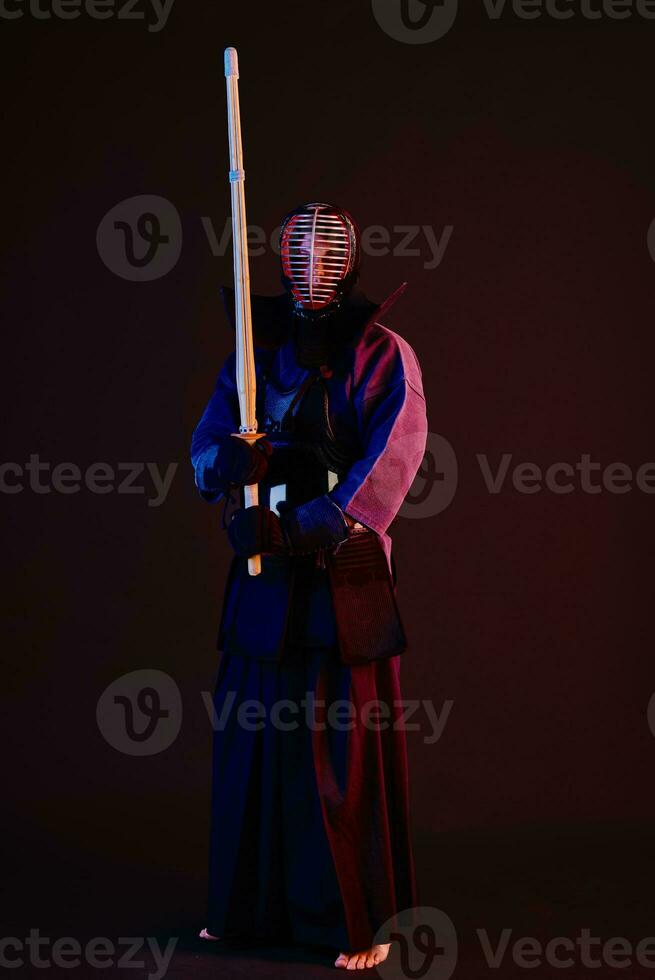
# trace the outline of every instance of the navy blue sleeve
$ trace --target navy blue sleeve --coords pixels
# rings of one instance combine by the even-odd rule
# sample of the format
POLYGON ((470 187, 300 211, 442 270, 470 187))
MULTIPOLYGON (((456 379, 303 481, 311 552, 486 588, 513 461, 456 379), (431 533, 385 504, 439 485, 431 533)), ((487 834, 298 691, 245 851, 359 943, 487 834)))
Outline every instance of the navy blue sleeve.
POLYGON ((239 432, 239 410, 235 374, 236 355, 232 353, 226 361, 218 377, 214 391, 193 434, 191 446, 191 459, 195 474, 195 482, 202 497, 209 502, 218 502, 223 496, 223 492, 210 488, 206 475, 216 462, 217 446, 220 437, 239 432))

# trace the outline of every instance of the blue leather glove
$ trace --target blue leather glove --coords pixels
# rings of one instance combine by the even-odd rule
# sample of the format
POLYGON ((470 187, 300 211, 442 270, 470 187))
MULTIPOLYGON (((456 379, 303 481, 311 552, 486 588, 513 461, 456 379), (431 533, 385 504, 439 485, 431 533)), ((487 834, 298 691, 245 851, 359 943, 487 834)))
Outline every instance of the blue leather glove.
MULTIPOLYGON (((349 526, 341 509, 326 495, 312 500, 293 509, 284 509, 279 520, 291 554, 308 554, 323 548, 331 548, 346 540, 349 534, 349 526)), ((282 510, 284 505, 280 504, 278 509, 282 510)))
POLYGON ((245 507, 235 512, 227 528, 228 537, 235 552, 242 557, 247 558, 259 554, 285 553, 289 549, 278 516, 268 508, 260 506, 245 507))
POLYGON ((196 463, 196 483, 202 495, 209 499, 217 499, 223 494, 227 494, 231 488, 235 488, 259 482, 266 474, 272 447, 264 438, 252 444, 233 435, 225 435, 203 453, 196 463))
POLYGON ((257 554, 285 554, 300 555, 313 553, 323 548, 332 548, 344 541, 349 536, 349 525, 339 507, 327 496, 322 496, 290 510, 282 503, 278 506, 282 513, 280 519, 270 508, 255 506, 238 510, 234 515, 227 529, 229 540, 236 553, 243 557, 250 557, 257 554))

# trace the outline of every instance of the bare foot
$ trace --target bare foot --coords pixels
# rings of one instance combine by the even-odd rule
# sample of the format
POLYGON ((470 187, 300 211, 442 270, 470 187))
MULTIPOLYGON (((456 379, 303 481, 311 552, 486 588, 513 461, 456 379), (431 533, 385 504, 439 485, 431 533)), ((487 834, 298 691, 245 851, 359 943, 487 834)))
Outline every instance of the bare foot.
POLYGON ((203 928, 199 934, 199 938, 208 941, 220 941, 220 937, 214 936, 208 932, 206 928, 203 928))
POLYGON ((335 962, 337 968, 350 970, 370 968, 382 963, 387 958, 390 948, 390 944, 373 945, 370 949, 364 951, 353 953, 341 953, 335 962))

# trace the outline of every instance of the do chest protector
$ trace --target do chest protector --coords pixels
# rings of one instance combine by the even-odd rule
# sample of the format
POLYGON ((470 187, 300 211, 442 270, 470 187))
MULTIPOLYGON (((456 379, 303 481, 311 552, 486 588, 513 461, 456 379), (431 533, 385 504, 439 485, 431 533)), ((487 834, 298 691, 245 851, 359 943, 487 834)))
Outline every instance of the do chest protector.
MULTIPOLYGON (((398 654, 405 648, 405 638, 386 559, 377 533, 356 523, 347 541, 318 561, 316 556, 263 555, 261 575, 249 577, 244 559, 235 559, 229 577, 219 639, 221 649, 263 660, 278 660, 287 648, 338 648, 341 661, 354 666, 398 654)), ((318 373, 311 373, 290 389, 284 390, 265 374, 259 379, 257 418, 273 449, 265 479, 259 483, 260 504, 278 513, 281 504, 295 507, 332 490, 362 453, 352 434, 334 430, 330 415, 328 384, 318 373)))
POLYGON ((311 373, 291 389, 282 390, 274 380, 264 375, 258 389, 259 400, 258 415, 260 426, 273 448, 266 477, 260 484, 260 503, 277 512, 280 502, 295 507, 332 490, 358 457, 358 447, 341 433, 337 439, 330 418, 328 389, 324 380, 319 374, 311 373))

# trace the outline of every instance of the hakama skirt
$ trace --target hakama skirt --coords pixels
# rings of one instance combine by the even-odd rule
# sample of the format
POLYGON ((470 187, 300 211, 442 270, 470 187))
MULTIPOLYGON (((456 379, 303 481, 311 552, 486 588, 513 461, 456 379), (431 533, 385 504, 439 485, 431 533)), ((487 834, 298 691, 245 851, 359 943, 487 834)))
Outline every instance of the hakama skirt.
POLYGON ((346 952, 369 948, 379 927, 397 913, 416 904, 409 826, 406 745, 403 729, 398 657, 350 667, 341 664, 336 650, 292 649, 277 663, 222 653, 215 698, 208 930, 212 935, 330 946, 346 952))

